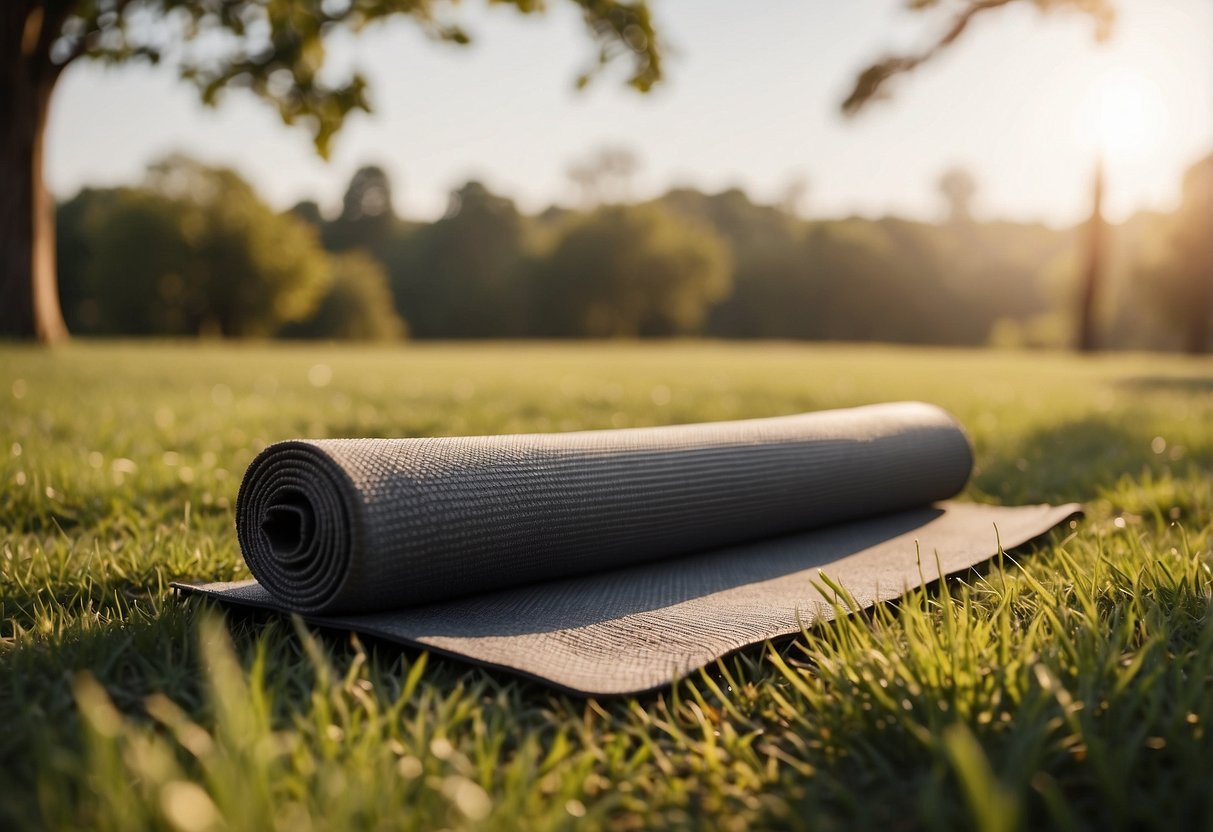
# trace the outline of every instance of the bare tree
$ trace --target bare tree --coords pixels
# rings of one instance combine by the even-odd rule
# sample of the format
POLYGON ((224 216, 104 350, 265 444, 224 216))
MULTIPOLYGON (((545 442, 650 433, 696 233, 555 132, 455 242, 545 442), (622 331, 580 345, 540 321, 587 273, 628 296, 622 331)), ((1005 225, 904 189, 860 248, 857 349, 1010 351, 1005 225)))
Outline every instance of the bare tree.
POLYGON ((599 185, 599 172, 595 166, 586 162, 576 162, 569 165, 566 170, 566 174, 576 190, 578 199, 584 207, 590 207, 600 202, 599 185))
POLYGON ((940 193, 946 201, 948 220, 954 224, 962 224, 972 221, 972 204, 978 188, 976 179, 966 168, 955 166, 945 171, 940 177, 937 184, 940 193))
POLYGON ((808 177, 802 172, 796 172, 791 175, 783 187, 777 204, 782 211, 790 216, 802 216, 805 209, 806 202, 811 189, 808 177))
POLYGON ((565 173, 577 190, 583 206, 591 207, 602 202, 622 203, 631 198, 633 179, 642 166, 642 161, 636 152, 624 146, 607 145, 596 150, 586 158, 568 165, 565 173))

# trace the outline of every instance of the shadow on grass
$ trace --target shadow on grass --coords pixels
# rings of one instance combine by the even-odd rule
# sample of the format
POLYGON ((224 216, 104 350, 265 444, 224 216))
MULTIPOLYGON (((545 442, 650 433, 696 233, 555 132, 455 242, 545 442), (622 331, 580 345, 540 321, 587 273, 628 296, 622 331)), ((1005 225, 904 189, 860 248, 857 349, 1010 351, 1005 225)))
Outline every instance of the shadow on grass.
MULTIPOLYGON (((200 599, 188 602, 174 594, 163 597, 155 607, 126 611, 123 617, 112 616, 108 621, 69 621, 51 635, 23 637, 0 654, 0 700, 11 706, 30 706, 36 713, 50 716, 59 709, 72 710, 70 691, 72 679, 81 672, 89 672, 108 688, 120 708, 137 714, 144 698, 154 692, 171 692, 175 700, 181 693, 186 706, 201 703, 204 672, 200 662, 198 624, 201 615, 223 615, 237 652, 249 666, 259 641, 268 639, 267 654, 274 665, 313 669, 310 661, 287 616, 233 608, 200 599)), ((339 673, 346 671, 359 651, 349 633, 343 633, 341 638, 325 638, 326 655, 339 673)), ((412 662, 424 651, 363 638, 381 663, 412 662)), ((450 668, 434 667, 431 672, 450 677, 451 683, 468 671, 468 664, 452 662, 450 668)), ((0 760, 4 759, 5 743, 0 738, 0 760)))
POLYGON ((1120 380, 1118 385, 1128 390, 1145 393, 1158 392, 1163 392, 1187 394, 1202 394, 1213 393, 1213 376, 1139 376, 1120 380))
POLYGON ((1146 475, 1182 474, 1213 464, 1213 456, 1208 449, 1194 449, 1179 461, 1152 449, 1153 430, 1134 420, 1133 414, 1127 412, 1123 418, 1091 417, 1046 428, 1028 434, 1018 444, 993 460, 985 459, 973 483, 979 491, 1004 503, 1082 501, 1100 496, 1126 476, 1137 478, 1146 475))

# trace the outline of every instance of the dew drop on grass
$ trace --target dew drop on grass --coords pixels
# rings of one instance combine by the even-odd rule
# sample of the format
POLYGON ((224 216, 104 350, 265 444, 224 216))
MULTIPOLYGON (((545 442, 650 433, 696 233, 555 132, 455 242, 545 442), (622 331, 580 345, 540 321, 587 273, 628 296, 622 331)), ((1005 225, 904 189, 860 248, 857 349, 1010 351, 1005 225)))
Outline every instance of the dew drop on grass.
POLYGON ((184 781, 173 781, 164 785, 160 791, 161 808, 165 817, 173 827, 184 832, 201 832, 217 825, 220 820, 218 811, 208 794, 198 785, 184 781))
POLYGON ((320 363, 314 365, 308 370, 307 377, 311 386, 318 388, 322 388, 326 386, 331 382, 333 374, 331 368, 326 364, 320 363))
POLYGON ((278 382, 277 378, 271 375, 263 375, 258 377, 255 383, 254 388, 257 394, 263 397, 273 397, 278 391, 278 382))
POLYGON ((492 806, 491 799, 485 790, 478 784, 468 778, 457 775, 451 775, 443 781, 442 792, 455 806, 462 813, 471 821, 481 821, 487 818, 491 811, 492 806))
POLYGON ((213 404, 219 407, 225 407, 231 404, 234 398, 233 392, 228 385, 220 383, 213 386, 210 395, 213 404))
POLYGON ((117 458, 112 461, 110 466, 112 471, 117 474, 133 474, 137 469, 137 464, 132 460, 128 458, 117 458))
POLYGON ((397 768, 398 772, 402 778, 409 780, 415 779, 423 773, 423 766, 420 760, 416 756, 403 756, 397 763, 397 768))

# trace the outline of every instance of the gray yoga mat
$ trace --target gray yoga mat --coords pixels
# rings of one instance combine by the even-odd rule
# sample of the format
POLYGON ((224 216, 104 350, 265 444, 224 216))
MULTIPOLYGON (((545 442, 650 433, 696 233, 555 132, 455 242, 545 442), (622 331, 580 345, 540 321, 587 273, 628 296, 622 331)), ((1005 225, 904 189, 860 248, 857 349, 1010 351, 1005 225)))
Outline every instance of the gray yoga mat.
POLYGON ((963 431, 947 412, 922 403, 899 403, 766 419, 641 429, 492 437, 291 441, 271 445, 256 458, 245 475, 235 509, 238 538, 255 581, 182 586, 225 602, 298 613, 317 624, 361 632, 521 673, 580 694, 623 694, 658 688, 738 648, 794 632, 834 613, 820 575, 842 584, 862 606, 897 597, 908 588, 969 567, 1038 536, 1079 511, 1077 505, 1002 507, 943 501, 962 490, 972 467, 972 452, 963 431))

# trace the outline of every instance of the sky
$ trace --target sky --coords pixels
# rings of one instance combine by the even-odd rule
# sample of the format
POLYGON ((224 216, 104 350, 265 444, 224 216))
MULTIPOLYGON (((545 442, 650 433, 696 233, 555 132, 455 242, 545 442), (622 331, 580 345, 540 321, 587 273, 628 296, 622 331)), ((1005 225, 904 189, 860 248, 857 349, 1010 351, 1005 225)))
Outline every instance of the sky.
POLYGON ((205 108, 169 66, 74 64, 65 72, 52 101, 47 140, 47 181, 57 198, 69 198, 82 187, 137 183, 148 164, 174 151, 237 169, 278 209, 308 198, 335 212, 352 172, 364 164, 380 164, 391 176, 396 212, 420 220, 442 215, 451 190, 474 177, 531 211, 577 199, 567 169, 603 146, 629 147, 643 163, 632 187, 635 197, 655 196, 676 185, 711 191, 741 186, 757 201, 774 202, 794 179, 809 183, 803 213, 811 216, 900 215, 937 220, 944 210, 935 182, 953 164, 969 168, 980 185, 974 206, 977 216, 1066 225, 1082 220, 1090 211, 1090 180, 1096 156, 1106 160, 1108 217, 1119 222, 1139 209, 1173 210, 1185 167, 1213 149, 1213 0, 1114 0, 1119 13, 1111 41, 1095 43, 1092 20, 1074 12, 1042 14, 1024 2, 981 15, 953 48, 891 87, 892 96, 848 120, 838 109, 859 69, 893 49, 922 46, 947 23, 947 16, 907 12, 903 0, 650 0, 667 48, 666 81, 646 96, 624 87, 622 65, 578 93, 573 81, 591 60, 591 44, 572 3, 549 0, 550 13, 539 18, 473 2, 459 5, 456 16, 474 36, 473 46, 462 48, 428 41, 407 18, 329 40, 331 71, 357 66, 370 80, 374 114, 352 116, 337 138, 329 161, 318 158, 306 130, 284 126, 271 108, 244 92, 228 93, 218 108, 205 108))

